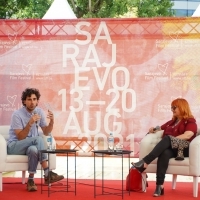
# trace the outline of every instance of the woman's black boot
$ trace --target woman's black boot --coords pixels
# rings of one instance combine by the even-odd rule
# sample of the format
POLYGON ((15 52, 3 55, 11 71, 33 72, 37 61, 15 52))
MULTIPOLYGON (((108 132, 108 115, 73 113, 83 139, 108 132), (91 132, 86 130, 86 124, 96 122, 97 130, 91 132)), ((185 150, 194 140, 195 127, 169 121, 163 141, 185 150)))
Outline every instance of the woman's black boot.
POLYGON ((132 163, 132 165, 141 173, 147 168, 144 168, 144 166, 145 162, 142 160, 138 161, 140 162, 132 163))
POLYGON ((163 189, 161 185, 156 185, 156 189, 153 195, 154 197, 158 197, 159 196, 164 195, 164 187, 163 189))

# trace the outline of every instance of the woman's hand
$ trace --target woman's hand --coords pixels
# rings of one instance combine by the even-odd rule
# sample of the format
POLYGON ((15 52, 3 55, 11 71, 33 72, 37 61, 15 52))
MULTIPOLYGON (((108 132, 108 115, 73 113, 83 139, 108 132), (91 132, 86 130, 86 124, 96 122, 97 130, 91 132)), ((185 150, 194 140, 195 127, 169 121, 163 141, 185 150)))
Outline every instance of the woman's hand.
POLYGON ((155 126, 157 127, 152 127, 149 129, 149 133, 156 133, 156 132, 161 130, 160 126, 155 126))
POLYGON ((190 131, 185 131, 184 134, 182 134, 178 136, 177 137, 177 138, 185 140, 189 140, 194 134, 194 132, 190 131))

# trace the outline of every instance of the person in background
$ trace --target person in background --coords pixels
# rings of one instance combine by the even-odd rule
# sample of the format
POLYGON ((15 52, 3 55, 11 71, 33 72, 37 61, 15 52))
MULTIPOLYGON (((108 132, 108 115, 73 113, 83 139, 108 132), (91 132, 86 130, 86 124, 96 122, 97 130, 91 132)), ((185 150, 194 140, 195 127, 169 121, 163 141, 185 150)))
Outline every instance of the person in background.
POLYGON ((22 92, 21 99, 23 107, 18 110, 14 111, 11 118, 11 123, 9 133, 9 137, 7 147, 8 154, 13 155, 28 155, 28 167, 29 177, 27 183, 27 191, 37 191, 37 187, 34 182, 34 175, 36 172, 38 162, 40 162, 42 167, 44 170, 44 174, 45 184, 51 183, 56 182, 61 180, 65 177, 55 173, 49 170, 47 162, 47 154, 42 154, 38 151, 45 149, 43 138, 39 135, 38 130, 38 126, 40 126, 43 132, 43 134, 47 136, 52 131, 54 122, 54 117, 52 112, 48 110, 47 118, 49 118, 49 123, 47 126, 46 118, 44 113, 42 109, 38 107, 38 103, 41 95, 38 89, 32 88, 27 88, 22 92))
POLYGON ((183 156, 188 157, 189 155, 189 143, 195 138, 197 131, 197 126, 196 121, 193 116, 190 109, 188 102, 183 98, 179 98, 172 101, 171 106, 172 115, 172 119, 164 124, 160 127, 155 127, 157 128, 151 127, 149 130, 149 134, 152 134, 160 130, 164 130, 163 132, 163 136, 160 142, 155 146, 153 150, 140 161, 135 163, 131 163, 138 171, 142 173, 155 158, 158 158, 157 162, 156 183, 156 187, 155 191, 153 195, 155 197, 159 196, 164 195, 164 181, 170 158, 176 158, 176 160, 184 160, 183 156), (183 152, 180 156, 180 146, 183 142, 183 144, 188 143, 182 148, 183 152), (176 141, 179 142, 175 145, 176 141))

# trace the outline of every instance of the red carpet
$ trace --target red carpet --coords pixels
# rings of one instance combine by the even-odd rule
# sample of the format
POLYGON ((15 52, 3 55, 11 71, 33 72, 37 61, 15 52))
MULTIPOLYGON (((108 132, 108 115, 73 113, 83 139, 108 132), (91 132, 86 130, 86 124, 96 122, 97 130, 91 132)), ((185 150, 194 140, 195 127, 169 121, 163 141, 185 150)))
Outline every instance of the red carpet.
MULTIPOLYGON (((82 179, 77 180, 76 193, 72 192, 55 192, 50 194, 50 197, 48 197, 48 192, 44 190, 41 195, 41 188, 40 179, 34 179, 38 187, 38 191, 34 192, 26 192, 26 185, 21 184, 21 178, 3 178, 4 183, 3 186, 3 192, 0 192, 0 200, 20 200, 18 199, 25 200, 66 200, 90 200, 94 199, 94 189, 93 185, 94 181, 92 180, 80 180, 82 179)), ((188 182, 182 183, 178 182, 176 190, 171 190, 171 182, 165 182, 165 195, 160 197, 159 196, 159 200, 185 200, 194 199, 192 192, 192 183, 188 182)), ((130 197, 128 193, 124 194, 124 200, 143 200, 156 199, 152 195, 154 191, 155 187, 155 182, 149 182, 149 186, 146 193, 131 192, 130 197)), ((95 200, 121 200, 122 198, 121 196, 111 195, 105 195, 103 196, 96 196, 95 200)), ((117 181, 105 180, 105 186, 111 186, 115 188, 121 188, 121 181, 117 180, 117 181)), ((66 180, 55 184, 54 188, 59 189, 60 185, 65 183, 66 180)), ((70 186, 69 190, 74 190, 74 184, 70 182, 70 186)), ((96 191, 99 195, 101 192, 99 186, 96 191)), ((97 184, 98 185, 101 183, 98 179, 97 184)), ((42 189, 49 189, 46 186, 42 189)), ((200 191, 198 195, 200 199, 200 191)), ((125 188, 125 183, 124 186, 125 188)), ((117 191, 112 191, 115 192, 117 191)))

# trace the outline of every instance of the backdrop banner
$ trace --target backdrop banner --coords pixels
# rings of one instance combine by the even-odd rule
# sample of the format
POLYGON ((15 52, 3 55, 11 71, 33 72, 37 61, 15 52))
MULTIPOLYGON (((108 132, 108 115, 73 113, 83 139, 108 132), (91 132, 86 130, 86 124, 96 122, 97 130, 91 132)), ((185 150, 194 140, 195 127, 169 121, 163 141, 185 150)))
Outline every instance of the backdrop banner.
POLYGON ((116 144, 122 143, 125 149, 134 151, 131 155, 137 157, 139 150, 139 143, 150 128, 164 123, 172 117, 170 102, 174 99, 180 97, 186 98, 190 104, 193 114, 199 124, 200 117, 200 64, 200 18, 154 18, 152 19, 83 19, 61 20, 0 20, 0 119, 0 125, 9 125, 13 111, 21 107, 21 92, 28 87, 34 87, 39 89, 42 95, 39 104, 47 114, 48 109, 54 112, 55 122, 53 132, 58 148, 79 148, 78 155, 91 156, 92 150, 107 149, 107 137, 111 131, 114 135, 116 144))

